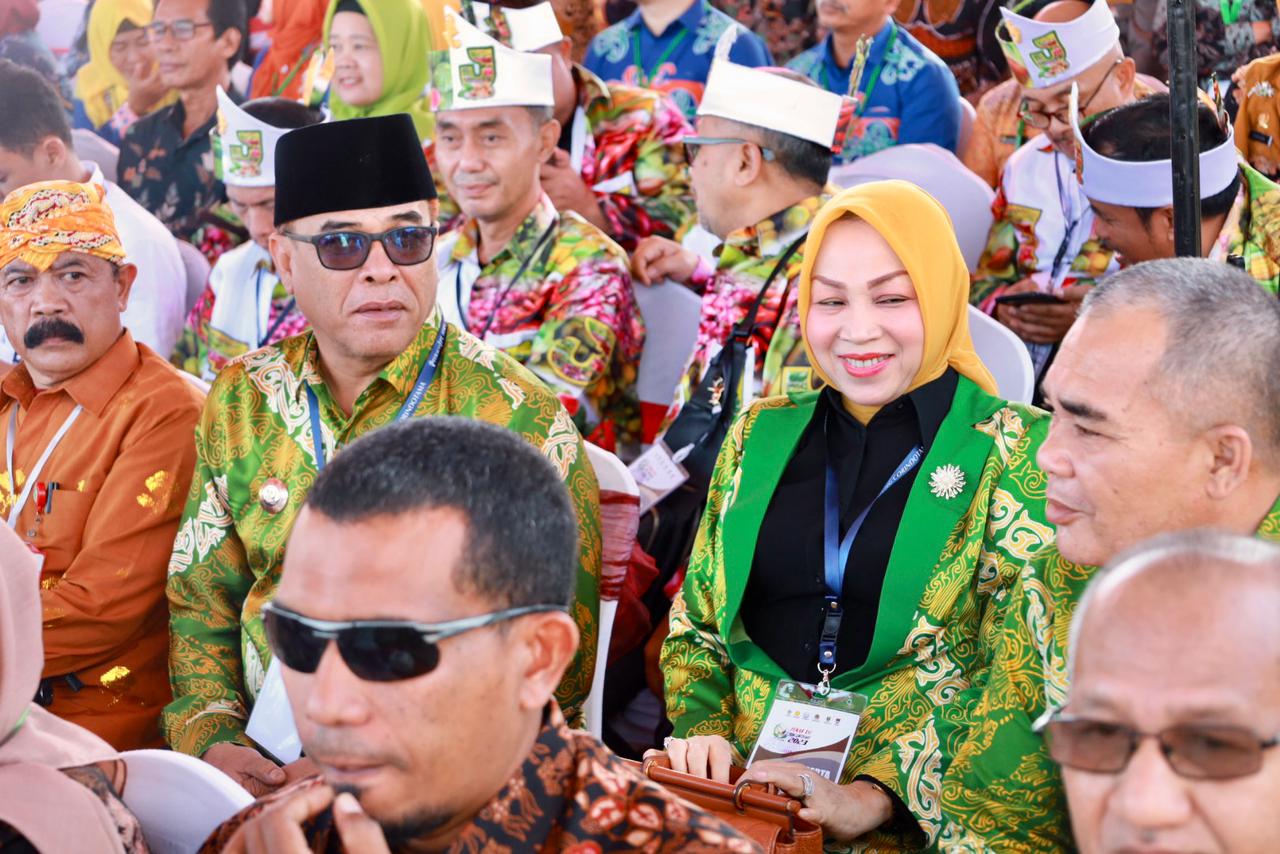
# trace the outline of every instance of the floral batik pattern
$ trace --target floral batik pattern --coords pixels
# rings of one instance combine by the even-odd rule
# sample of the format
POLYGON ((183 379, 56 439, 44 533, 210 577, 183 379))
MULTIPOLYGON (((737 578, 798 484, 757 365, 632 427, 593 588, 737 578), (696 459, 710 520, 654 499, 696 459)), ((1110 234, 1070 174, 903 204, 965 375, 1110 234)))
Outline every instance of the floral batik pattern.
MULTIPOLYGON (((196 470, 171 557, 167 589, 171 618, 170 674, 175 701, 164 710, 166 740, 175 749, 197 756, 219 741, 249 742, 243 730, 271 659, 261 620, 261 605, 273 598, 280 578, 285 542, 318 470, 305 390, 310 385, 320 404, 322 442, 327 449, 340 449, 364 434, 392 422, 414 384, 442 322, 437 311, 407 349, 394 359, 357 399, 349 418, 336 404, 320 376, 315 339, 310 332, 248 354, 225 368, 214 384, 196 432, 196 470), (288 500, 279 512, 270 512, 259 499, 264 483, 273 478, 285 483, 288 500)), ((556 466, 568 488, 579 522, 580 559, 572 614, 582 635, 579 649, 556 696, 574 719, 590 688, 595 657, 600 555, 598 487, 581 439, 565 409, 535 376, 500 352, 448 324, 438 372, 415 414, 467 416, 503 426, 524 437, 556 466)))

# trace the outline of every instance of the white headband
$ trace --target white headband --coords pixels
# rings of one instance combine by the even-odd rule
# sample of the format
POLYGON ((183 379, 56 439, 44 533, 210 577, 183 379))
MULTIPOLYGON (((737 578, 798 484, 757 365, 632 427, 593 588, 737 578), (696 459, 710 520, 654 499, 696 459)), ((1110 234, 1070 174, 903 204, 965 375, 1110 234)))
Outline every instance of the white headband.
POLYGON ((1002 23, 996 27, 996 35, 1014 76, 1024 87, 1045 88, 1064 81, 1079 74, 1094 64, 1119 43, 1120 34, 1107 0, 1096 0, 1086 13, 1071 21, 1047 23, 1028 18, 1001 7, 1002 23))
POLYGON ((487 35, 446 5, 444 11, 447 62, 438 60, 434 72, 433 107, 437 110, 457 110, 507 106, 554 106, 551 58, 545 55, 514 50, 487 35))
POLYGON ((275 185, 274 164, 274 153, 277 142, 289 130, 277 128, 255 118, 236 105, 219 85, 216 90, 218 110, 216 126, 213 132, 219 177, 227 185, 243 187, 270 187, 275 185))
POLYGON ((498 6, 483 2, 471 2, 476 23, 492 37, 519 51, 532 52, 559 42, 564 38, 551 3, 546 1, 527 8, 514 8, 498 6))
MULTIPOLYGON (((1091 200, 1128 207, 1143 208, 1161 208, 1173 205, 1172 159, 1139 162, 1117 160, 1098 153, 1087 144, 1081 130, 1078 111, 1079 87, 1073 83, 1070 98, 1071 123, 1078 149, 1077 172, 1085 194, 1091 200)), ((1239 157, 1235 148, 1233 131, 1228 125, 1227 140, 1213 149, 1199 153, 1200 199, 1208 198, 1228 188, 1239 172, 1239 157)))

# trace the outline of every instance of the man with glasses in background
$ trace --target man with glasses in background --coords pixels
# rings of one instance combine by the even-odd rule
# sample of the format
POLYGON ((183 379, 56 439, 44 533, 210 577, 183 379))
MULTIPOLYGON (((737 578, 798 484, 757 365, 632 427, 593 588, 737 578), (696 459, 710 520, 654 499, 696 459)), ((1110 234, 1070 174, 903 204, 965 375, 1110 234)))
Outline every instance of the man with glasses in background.
POLYGON ((580 550, 570 613, 583 641, 556 695, 572 721, 590 689, 595 654, 600 552, 598 489, 580 437, 568 413, 549 390, 516 362, 444 320, 436 307, 437 276, 433 259, 437 212, 435 189, 410 116, 397 115, 313 125, 286 133, 275 146, 275 226, 268 243, 278 272, 312 330, 248 354, 225 367, 214 384, 196 434, 195 476, 169 565, 168 595, 171 617, 170 671, 175 700, 165 711, 166 736, 172 748, 207 759, 257 795, 277 787, 309 764, 282 770, 260 753, 246 733, 247 721, 266 679, 270 656, 262 621, 262 605, 274 597, 287 538, 310 486, 326 463, 357 437, 393 422, 423 415, 454 415, 490 421, 518 434, 551 461, 568 488, 577 515, 580 550))
POLYGON ((159 0, 148 31, 156 54, 160 78, 165 87, 178 93, 178 101, 134 122, 122 139, 118 173, 120 186, 165 224, 175 236, 200 246, 213 261, 227 245, 227 238, 210 232, 211 214, 226 199, 225 190, 215 173, 210 138, 216 119, 218 86, 231 92, 230 70, 240 56, 247 37, 247 19, 244 0, 159 0))
POLYGON ((1218 852, 1225 854, 1262 854, 1274 851, 1280 838, 1280 593, 1280 548, 1236 535, 1201 531, 1165 536, 1146 543, 1097 575, 1085 593, 1072 623, 1069 667, 1072 678, 1066 704, 1041 723, 1052 755, 1061 768, 1076 845, 1083 854, 1110 854, 1123 851, 1218 852))
POLYGON ((993 208, 995 219, 973 279, 971 301, 1014 331, 1027 343, 1039 378, 1073 321, 1082 298, 1096 279, 1118 267, 1113 252, 1100 243, 1093 230, 1093 215, 1075 174, 1075 147, 1067 104, 1073 86, 1078 87, 1081 110, 1087 117, 1135 101, 1135 66, 1121 51, 1118 29, 1106 0, 1096 0, 1091 4, 1070 0, 1031 19, 1002 8, 998 35, 1014 76, 1023 84, 1023 120, 1044 134, 1026 143, 1006 162, 993 208))
MULTIPOLYGON (((1213 697, 1213 687, 1196 688, 1205 668, 1222 667, 1210 685, 1238 682, 1241 691, 1278 683, 1274 645, 1269 664, 1246 656, 1234 623, 1253 612, 1242 591, 1219 590, 1233 610, 1218 610, 1216 595, 1207 595, 1223 578, 1164 582, 1176 610, 1162 615, 1159 625, 1178 627, 1186 641, 1181 654, 1161 653, 1150 643, 1165 637, 1153 616, 1132 613, 1087 620, 1097 630, 1112 631, 1118 645, 1107 647, 1108 666, 1067 668, 1070 623, 1090 579, 1127 550, 1161 533, 1209 528, 1270 541, 1280 540, 1280 387, 1274 366, 1280 361, 1280 302, 1238 269, 1214 260, 1181 258, 1143 262, 1107 278, 1090 293, 1044 382, 1045 397, 1056 413, 1036 459, 1045 473, 1046 517, 1056 528, 1056 543, 1038 552, 1009 591, 1005 624, 996 628, 983 698, 973 712, 970 743, 959 746, 944 776, 940 802, 944 812, 959 805, 978 813, 978 825, 989 829, 975 850, 1044 852, 1072 849, 1068 811, 1053 763, 1033 724, 1064 704, 1076 715, 1139 713, 1145 717, 1121 721, 1150 733, 1164 726, 1145 716, 1175 697, 1188 708, 1213 697), (1105 670, 1117 704, 1108 709, 1072 684, 1073 678, 1094 678, 1105 670), (1044 780, 1040 787, 1009 789, 1003 780, 1044 780), (985 751, 990 742, 1011 746, 998 757, 985 751), (1167 681, 1151 696, 1153 678, 1167 681)), ((1159 845, 1152 838, 1132 850, 1207 851, 1198 838, 1192 843, 1159 845)), ((1271 816, 1272 830, 1259 850, 1275 849, 1275 794, 1255 805, 1271 816)), ((1149 773, 1156 753, 1143 746, 1142 775, 1149 773)), ((1272 600, 1266 625, 1276 630, 1278 609, 1272 600)), ((1070 813, 1081 826, 1073 793, 1070 813)), ((1137 796, 1143 784, 1139 781, 1125 795, 1137 796)), ((1277 732, 1273 706, 1269 738, 1277 732)), ((1219 720, 1227 711, 1205 708, 1219 720)))
POLYGON ((293 528, 277 600, 264 608, 266 636, 279 663, 304 749, 320 773, 250 807, 214 832, 204 851, 258 854, 313 851, 613 851, 751 852, 758 848, 723 823, 650 783, 586 732, 570 730, 552 696, 578 645, 578 629, 570 615, 579 537, 572 505, 555 468, 520 439, 491 425, 457 419, 427 418, 393 426, 356 442, 319 475, 293 528))

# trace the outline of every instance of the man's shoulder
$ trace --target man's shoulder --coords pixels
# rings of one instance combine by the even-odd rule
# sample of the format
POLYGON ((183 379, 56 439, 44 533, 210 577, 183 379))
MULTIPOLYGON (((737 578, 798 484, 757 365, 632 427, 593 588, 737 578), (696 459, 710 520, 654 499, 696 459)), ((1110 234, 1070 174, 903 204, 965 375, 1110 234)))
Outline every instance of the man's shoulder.
POLYGON ((493 391, 485 384, 472 381, 477 376, 489 376, 505 395, 513 412, 525 407, 545 412, 563 409, 558 397, 533 373, 513 357, 480 339, 458 326, 447 324, 447 345, 442 363, 443 372, 454 381, 462 398, 451 402, 451 411, 473 398, 488 409, 490 403, 482 399, 493 391))
POLYGON ((576 259, 586 261, 601 256, 617 261, 625 268, 629 267, 627 253, 609 235, 574 211, 561 211, 555 238, 555 246, 552 254, 552 258, 561 257, 566 252, 576 259))
POLYGON ((158 109, 134 121, 126 131, 123 139, 124 143, 137 138, 147 138, 155 135, 163 128, 166 123, 172 124, 177 107, 177 102, 158 109))
POLYGON ((241 397, 248 389, 285 391, 288 385, 300 383, 296 367, 301 363, 310 332, 305 332, 238 356, 232 360, 221 370, 213 383, 208 396, 210 400, 217 400, 220 406, 241 397))
POLYGON ((826 49, 826 38, 798 54, 786 63, 787 68, 811 79, 815 78, 824 61, 824 53, 826 49))
POLYGON ((1027 141, 1008 158, 1001 176, 1001 185, 1008 189, 1009 185, 1033 184, 1039 186, 1041 182, 1039 177, 1054 168, 1054 160, 1053 151, 1048 140, 1041 135, 1027 141))
POLYGON ((176 418, 194 424, 205 404, 205 394, 198 385, 146 345, 139 342, 137 346, 139 358, 139 364, 130 382, 137 390, 137 396, 129 398, 137 401, 138 405, 149 409, 162 419, 176 418))
MULTIPOLYGON (((181 259, 176 240, 163 223, 133 198, 118 184, 108 181, 106 185, 106 200, 113 211, 122 240, 126 247, 127 255, 132 256, 145 252, 150 260, 159 255, 167 256, 181 266, 181 259)), ((140 269, 141 275, 152 271, 140 269)))

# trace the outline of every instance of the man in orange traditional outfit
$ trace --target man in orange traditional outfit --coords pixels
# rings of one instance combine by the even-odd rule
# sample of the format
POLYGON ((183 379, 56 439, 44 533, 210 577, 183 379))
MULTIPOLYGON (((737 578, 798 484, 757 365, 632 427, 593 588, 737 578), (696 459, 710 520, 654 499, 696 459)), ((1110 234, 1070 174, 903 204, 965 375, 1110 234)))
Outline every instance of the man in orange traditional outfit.
POLYGON ((203 396, 152 350, 136 342, 120 322, 138 269, 126 263, 111 211, 99 185, 51 180, 12 191, 0 205, 0 320, 22 361, 0 381, 0 430, 6 454, 0 462, 0 514, 40 558, 44 637, 44 670, 36 700, 53 712, 96 733, 119 750, 163 745, 157 719, 170 697, 167 668, 166 568, 194 465, 194 431, 203 396))

